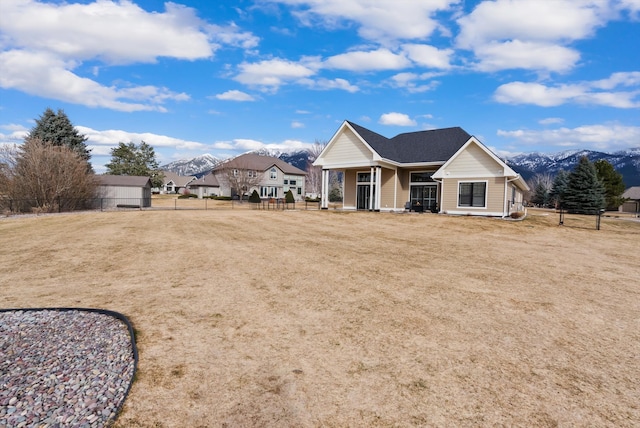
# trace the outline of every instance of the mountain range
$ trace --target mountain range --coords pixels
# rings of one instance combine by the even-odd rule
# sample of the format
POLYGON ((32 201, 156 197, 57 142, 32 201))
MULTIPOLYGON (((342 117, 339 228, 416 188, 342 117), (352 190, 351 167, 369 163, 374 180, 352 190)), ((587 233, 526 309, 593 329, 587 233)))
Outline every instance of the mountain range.
MULTIPOLYGON (((640 147, 611 153, 587 150, 581 150, 565 151, 552 154, 546 154, 537 152, 517 155, 506 159, 507 164, 527 180, 539 173, 548 173, 553 176, 560 170, 571 171, 579 161, 582 156, 587 156, 589 160, 593 162, 603 159, 611 163, 618 172, 622 174, 626 187, 640 186, 640 147)), ((194 175, 198 177, 204 175, 223 160, 208 154, 191 159, 175 161, 160 167, 161 169, 171 171, 180 175, 194 175)), ((280 152, 270 152, 261 151, 260 154, 277 157, 305 171, 309 158, 307 151, 300 151, 288 153, 280 152)))

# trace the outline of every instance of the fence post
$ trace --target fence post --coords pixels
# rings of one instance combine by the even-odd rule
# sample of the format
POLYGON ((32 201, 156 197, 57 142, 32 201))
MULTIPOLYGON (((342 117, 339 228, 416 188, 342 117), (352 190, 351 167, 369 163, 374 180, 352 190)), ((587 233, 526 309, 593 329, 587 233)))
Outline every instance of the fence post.
POLYGON ((58 197, 58 212, 61 213, 61 199, 62 198, 58 197))

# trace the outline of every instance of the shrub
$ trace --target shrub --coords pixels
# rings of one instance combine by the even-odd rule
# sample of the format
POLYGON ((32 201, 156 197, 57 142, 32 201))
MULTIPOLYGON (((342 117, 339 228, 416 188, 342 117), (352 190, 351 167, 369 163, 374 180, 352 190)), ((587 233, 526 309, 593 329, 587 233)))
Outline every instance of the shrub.
POLYGON ((257 191, 257 190, 254 189, 249 198, 249 202, 254 203, 260 203, 261 201, 261 199, 257 191))
POLYGON ((523 217, 524 216, 524 212, 520 211, 518 211, 510 214, 510 217, 514 219, 518 219, 523 217))
POLYGON ((217 200, 225 201, 229 201, 233 199, 232 198, 231 196, 213 196, 210 198, 217 200))
POLYGON ((288 203, 295 203, 295 199, 291 190, 288 190, 285 195, 285 202, 288 203))

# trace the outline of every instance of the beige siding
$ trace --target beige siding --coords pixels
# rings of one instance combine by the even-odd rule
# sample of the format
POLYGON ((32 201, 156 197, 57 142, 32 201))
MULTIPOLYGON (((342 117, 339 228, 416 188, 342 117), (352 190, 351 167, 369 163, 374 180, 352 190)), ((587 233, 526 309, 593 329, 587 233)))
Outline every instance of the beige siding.
POLYGON ((325 165, 350 163, 355 162, 363 162, 368 163, 372 160, 373 156, 372 152, 367 148, 351 130, 345 128, 344 132, 340 135, 338 137, 324 157, 324 161, 325 165))
POLYGON ((490 156, 481 148, 476 144, 470 144, 467 148, 456 157, 448 166, 444 172, 452 176, 474 177, 483 177, 501 175, 503 174, 503 168, 490 156))
POLYGON ((409 175, 408 171, 403 169, 398 169, 398 182, 397 197, 396 204, 398 208, 404 208, 405 203, 409 200, 409 175))
POLYGON ((465 211, 465 212, 482 214, 483 212, 495 214, 504 212, 504 201, 505 179, 502 177, 493 177, 489 178, 483 177, 478 177, 474 178, 454 179, 443 179, 443 201, 441 202, 442 210, 448 212, 465 211), (483 208, 473 207, 458 207, 458 195, 459 183, 469 181, 487 181, 487 206, 483 208))
POLYGON ((382 184, 381 188, 380 207, 381 210, 390 209, 394 208, 395 179, 395 171, 393 170, 382 168, 381 183, 382 184))
POLYGON ((345 207, 356 207, 356 170, 346 170, 344 173, 344 189, 343 202, 345 207))

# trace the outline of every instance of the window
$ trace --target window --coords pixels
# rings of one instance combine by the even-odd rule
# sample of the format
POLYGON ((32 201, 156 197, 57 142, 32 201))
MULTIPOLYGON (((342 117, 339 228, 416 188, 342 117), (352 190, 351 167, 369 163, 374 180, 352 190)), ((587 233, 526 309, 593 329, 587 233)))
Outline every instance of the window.
POLYGON ((458 206, 463 207, 486 207, 486 182, 461 182, 459 185, 459 197, 458 206))
POLYGON ((255 170, 249 170, 247 174, 248 176, 248 178, 256 178, 257 176, 257 174, 255 170))
POLYGON ((236 177, 238 176, 238 171, 237 169, 233 169, 233 176, 236 177))
POLYGON ((277 179, 277 171, 275 167, 272 167, 270 171, 270 179, 273 180, 277 179))
MULTIPOLYGON (((289 184, 292 186, 296 186, 296 180, 290 180, 289 184)), ((286 181, 285 184, 287 184, 286 181)))
MULTIPOLYGON (((371 181, 371 173, 367 173, 369 172, 365 173, 358 173, 357 176, 357 182, 362 183, 370 183, 371 181)), ((375 182, 376 179, 375 172, 373 176, 373 181, 375 182)))
POLYGON ((286 185, 290 183, 289 182, 286 178, 284 181, 285 186, 286 185))
POLYGON ((411 173, 410 176, 410 181, 413 183, 434 182, 434 180, 430 176, 434 173, 432 172, 419 172, 415 173, 411 173))
POLYGON ((260 189, 260 196, 263 197, 277 197, 278 195, 278 191, 277 187, 269 186, 262 186, 260 189))
POLYGON ((302 188, 298 188, 297 190, 297 194, 300 195, 301 195, 301 192, 302 188))

